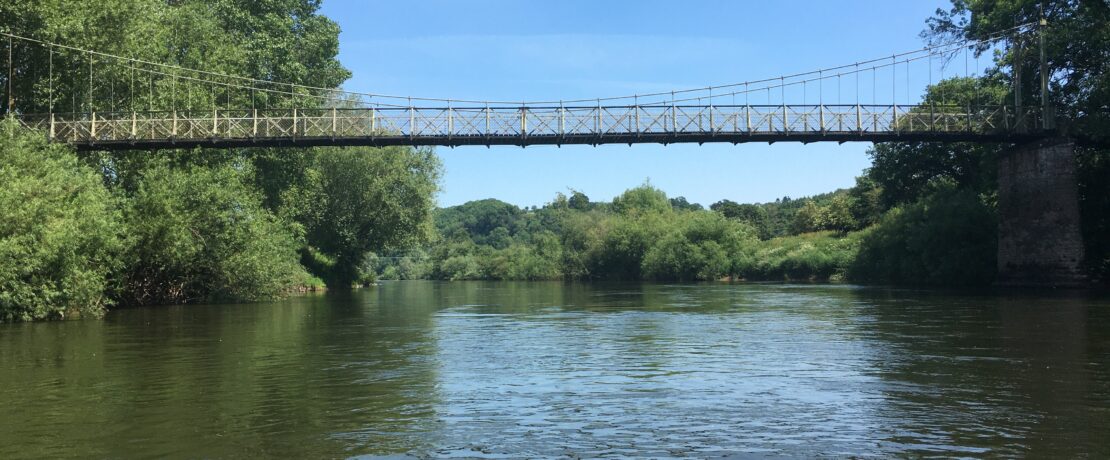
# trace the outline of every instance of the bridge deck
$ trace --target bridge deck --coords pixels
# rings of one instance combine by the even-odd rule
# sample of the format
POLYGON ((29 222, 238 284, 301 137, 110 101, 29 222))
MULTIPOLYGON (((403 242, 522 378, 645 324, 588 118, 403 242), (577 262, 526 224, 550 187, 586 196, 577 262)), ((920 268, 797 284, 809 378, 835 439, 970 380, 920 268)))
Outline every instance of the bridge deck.
POLYGON ((1037 137, 1040 115, 1040 107, 877 106, 873 105, 654 105, 646 106, 554 107, 408 107, 183 111, 67 113, 19 116, 23 125, 44 131, 54 141, 69 143, 80 149, 133 149, 209 147, 356 145, 385 146, 393 145, 444 146, 485 145, 533 145, 722 142, 794 142, 975 141, 988 142, 1024 140, 1037 137))

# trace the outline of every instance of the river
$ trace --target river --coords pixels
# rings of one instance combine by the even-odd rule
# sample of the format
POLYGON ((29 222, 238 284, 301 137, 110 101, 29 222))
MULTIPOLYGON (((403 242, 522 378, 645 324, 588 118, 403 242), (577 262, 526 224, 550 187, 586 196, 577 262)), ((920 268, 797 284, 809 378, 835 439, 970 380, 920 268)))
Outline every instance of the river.
POLYGON ((848 455, 1110 457, 1110 299, 1074 294, 921 291, 836 285, 702 284, 695 285, 442 282, 389 282, 352 292, 308 295, 271 303, 118 309, 99 320, 0 325, 0 458, 118 457, 487 457, 707 457, 733 455, 844 456, 848 455))

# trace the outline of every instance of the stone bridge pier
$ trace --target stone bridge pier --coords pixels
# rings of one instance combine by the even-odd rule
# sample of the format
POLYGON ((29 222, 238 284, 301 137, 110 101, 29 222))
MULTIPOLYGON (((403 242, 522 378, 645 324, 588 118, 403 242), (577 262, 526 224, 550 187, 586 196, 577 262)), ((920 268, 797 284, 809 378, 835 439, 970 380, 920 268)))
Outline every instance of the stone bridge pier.
POLYGON ((1049 287, 1077 287, 1085 285, 1086 280, 1082 270, 1084 251, 1080 227, 1074 145, 1071 140, 1063 138, 1051 138, 1016 146, 1000 156, 998 166, 998 203, 999 217, 998 240, 998 284, 1004 286, 1049 287))

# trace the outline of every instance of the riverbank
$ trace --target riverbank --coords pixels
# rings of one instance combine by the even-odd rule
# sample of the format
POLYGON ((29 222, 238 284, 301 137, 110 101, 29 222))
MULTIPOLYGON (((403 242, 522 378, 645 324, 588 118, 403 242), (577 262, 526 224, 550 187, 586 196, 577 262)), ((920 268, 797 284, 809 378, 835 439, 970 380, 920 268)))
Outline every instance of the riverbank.
POLYGON ((541 208, 524 209, 496 200, 485 200, 436 211, 435 218, 438 237, 424 246, 372 256, 366 263, 381 279, 498 280, 531 280, 552 279, 690 281, 729 278, 753 280, 794 280, 942 286, 990 286, 997 270, 995 208, 976 194, 953 187, 940 187, 916 202, 881 210, 860 205, 860 189, 844 190, 823 196, 758 205, 716 206, 708 210, 668 196, 648 183, 624 192, 611 202, 592 203, 586 197, 559 197, 541 208))

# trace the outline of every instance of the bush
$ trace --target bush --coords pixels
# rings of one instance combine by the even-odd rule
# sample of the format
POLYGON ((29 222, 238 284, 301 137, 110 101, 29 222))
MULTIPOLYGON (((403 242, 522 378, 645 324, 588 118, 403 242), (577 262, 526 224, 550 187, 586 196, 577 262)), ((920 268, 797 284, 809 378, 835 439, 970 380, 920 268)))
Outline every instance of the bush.
POLYGON ((641 186, 627 190, 619 196, 615 197, 612 203, 613 210, 619 214, 658 213, 668 212, 672 210, 671 204, 664 192, 646 181, 641 186))
POLYGON ((404 253, 400 252, 393 253, 383 256, 375 256, 376 264, 373 268, 377 273, 377 278, 383 280, 409 280, 426 278, 430 276, 430 262, 426 253, 419 250, 412 250, 404 253))
POLYGON ((183 303, 202 301, 248 301, 272 298, 293 287, 300 280, 308 279, 298 261, 298 245, 290 229, 262 207, 260 195, 244 183, 245 174, 230 166, 170 168, 164 164, 156 164, 143 171, 137 190, 126 204, 124 213, 129 231, 129 246, 119 296, 125 303, 137 305, 183 303))
POLYGON ((108 275, 118 262, 118 253, 121 246, 119 221, 111 197, 94 171, 81 165, 72 151, 65 147, 47 143, 43 134, 20 129, 10 120, 0 125, 0 194, 0 321, 28 320, 101 315, 108 303, 105 293, 108 275))
POLYGON ((882 283, 936 285, 987 285, 994 280, 997 270, 997 219, 995 210, 986 204, 973 192, 958 190, 948 185, 941 185, 938 189, 917 202, 892 209, 880 219, 879 223, 863 235, 858 256, 852 266, 849 275, 853 280, 882 283))
POLYGON ((491 268, 487 271, 486 276, 493 279, 514 280, 549 280, 562 278, 561 262, 563 257, 562 248, 557 236, 549 231, 542 231, 532 236, 530 244, 515 244, 503 250, 497 251, 492 258, 491 268))
POLYGON ((589 277, 622 280, 637 280, 642 278, 641 269, 644 258, 650 248, 666 234, 671 223, 663 214, 648 213, 631 216, 615 216, 602 221, 599 233, 601 237, 591 241, 592 245, 587 252, 585 263, 589 277))
POLYGON ((431 150, 402 147, 382 148, 320 148, 312 158, 305 180, 282 193, 285 215, 304 226, 307 243, 316 250, 329 256, 335 262, 323 272, 313 268, 313 273, 325 279, 331 288, 349 287, 366 275, 359 269, 367 253, 400 249, 425 240, 431 234, 431 216, 440 168, 439 161, 431 150))
POLYGON ((677 228, 653 245, 646 254, 642 263, 644 276, 650 279, 687 281, 694 280, 709 280, 734 275, 737 267, 734 261, 743 260, 756 241, 755 231, 747 225, 732 221, 715 212, 694 212, 686 215, 677 228))
POLYGON ((772 239, 761 242, 751 262, 747 263, 740 271, 745 278, 751 280, 801 280, 816 281, 841 280, 857 255, 860 233, 851 233, 845 236, 840 236, 833 232, 826 231, 772 239))
POLYGON ((516 244, 503 250, 496 251, 492 257, 487 260, 484 269, 484 278, 502 280, 540 280, 559 279, 561 275, 558 258, 548 257, 535 247, 521 244, 516 244))
POLYGON ((455 280, 466 280, 483 279, 482 272, 479 267, 479 259, 471 255, 465 255, 461 256, 452 256, 443 261, 439 269, 440 279, 455 280))

